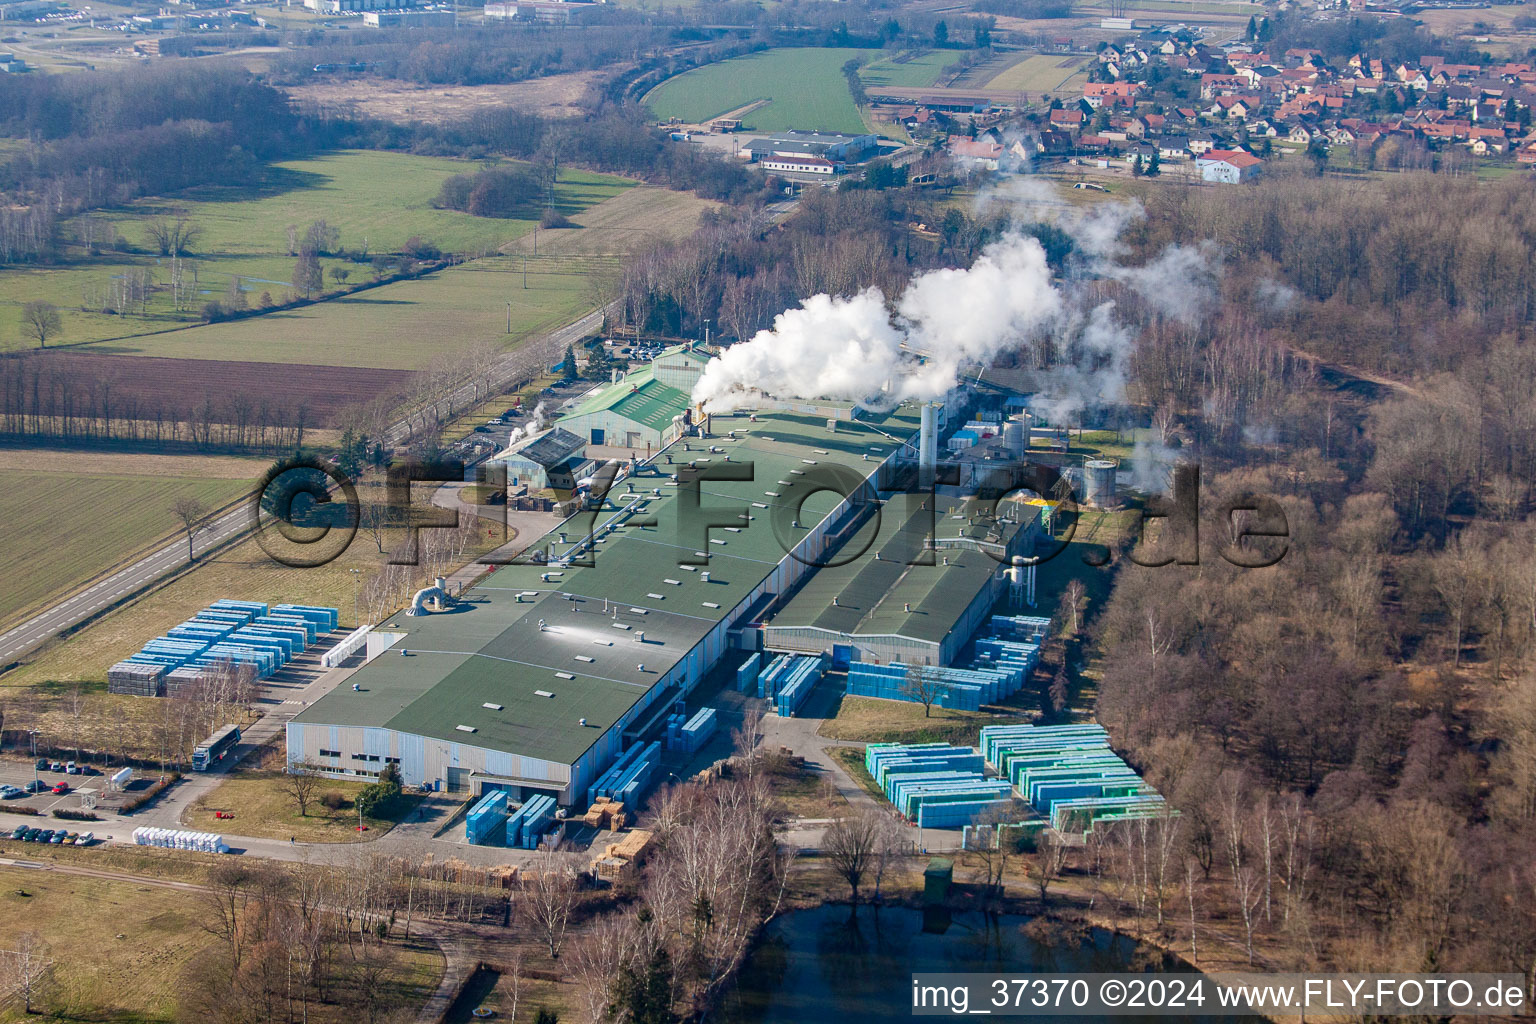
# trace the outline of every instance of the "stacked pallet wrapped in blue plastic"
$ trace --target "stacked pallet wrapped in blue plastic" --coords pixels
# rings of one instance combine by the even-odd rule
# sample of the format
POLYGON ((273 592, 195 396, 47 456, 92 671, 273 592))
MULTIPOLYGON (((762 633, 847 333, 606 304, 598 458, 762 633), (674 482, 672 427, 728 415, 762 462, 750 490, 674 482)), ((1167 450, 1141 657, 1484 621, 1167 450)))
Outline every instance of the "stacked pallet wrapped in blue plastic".
POLYGON ((542 793, 529 798, 505 820, 505 845, 510 848, 537 849, 541 839, 555 820, 556 803, 554 797, 542 793))
POLYGON ((270 610, 265 603, 228 600, 217 601, 194 617, 144 645, 141 650, 108 670, 110 692, 162 697, 200 680, 211 670, 225 664, 250 665, 261 679, 271 675, 314 642, 319 635, 336 629, 338 613, 333 609, 281 604, 270 610))
POLYGON ((774 695, 777 713, 782 717, 793 717, 802 706, 824 674, 825 664, 823 656, 794 656, 777 678, 777 689, 774 695))
POLYGON ((983 757, 974 749, 938 743, 920 744, 872 744, 866 748, 865 765, 900 814, 923 827, 957 827, 972 823, 987 812, 1012 806, 1012 788, 1005 780, 985 778, 983 757))
POLYGON ((668 751, 676 750, 691 755, 699 750, 713 734, 716 726, 716 709, 707 707, 700 709, 691 716, 684 712, 677 712, 667 717, 665 746, 668 751))
POLYGON ((849 666, 846 694, 853 696, 864 696, 903 701, 920 701, 924 695, 931 695, 938 706, 951 709, 977 711, 984 704, 1001 701, 1017 691, 1022 684, 1027 668, 1021 664, 1005 663, 993 667, 964 669, 935 666, 916 666, 922 681, 920 685, 908 678, 911 667, 900 662, 881 665, 857 662, 849 666))
POLYGON ((509 816, 508 803, 508 794, 502 790, 487 791, 469 812, 466 821, 466 836, 468 843, 476 845, 502 845, 506 835, 505 825, 509 816))
POLYGON ((992 615, 988 622, 987 633, 992 636, 1021 640, 1032 640, 1038 643, 1043 642, 1048 635, 1051 621, 1049 617, 1023 616, 1006 616, 992 615))
POLYGON ((698 710, 682 727, 680 737, 681 749, 691 755, 704 746, 714 734, 718 723, 718 716, 715 708, 707 707, 698 710))
POLYGON ((1038 812, 1048 816, 1053 827, 1063 831, 1089 831, 1099 822, 1149 817, 1167 813, 1166 801, 1110 748, 1108 733, 1096 724, 1043 727, 1025 725, 984 727, 981 732, 982 750, 987 762, 1019 789, 1020 794, 1038 812))
POLYGON ((760 653, 754 653, 737 669, 736 682, 737 692, 750 693, 755 691, 758 677, 762 670, 762 657, 760 653))
POLYGON ((688 716, 682 711, 672 713, 668 716, 665 723, 664 744, 665 749, 669 751, 681 749, 681 733, 688 716))
POLYGON ((636 806, 639 799, 648 791, 660 762, 662 742, 654 741, 644 747, 634 746, 619 757, 615 762, 587 791, 587 803, 589 807, 599 797, 607 797, 630 806, 636 806))
POLYGON ((779 654, 773 658, 757 677, 756 684, 756 696, 765 699, 776 700, 779 688, 788 672, 801 660, 800 656, 789 654, 779 654))

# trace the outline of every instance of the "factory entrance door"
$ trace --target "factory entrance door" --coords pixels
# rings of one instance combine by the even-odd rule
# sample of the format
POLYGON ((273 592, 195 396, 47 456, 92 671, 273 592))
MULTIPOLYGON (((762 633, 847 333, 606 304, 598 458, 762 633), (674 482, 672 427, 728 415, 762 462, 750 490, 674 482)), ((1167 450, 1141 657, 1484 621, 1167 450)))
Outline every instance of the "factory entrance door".
POLYGON ((468 780, 470 773, 469 769, 450 767, 446 769, 446 789, 450 792, 465 792, 468 788, 468 780))

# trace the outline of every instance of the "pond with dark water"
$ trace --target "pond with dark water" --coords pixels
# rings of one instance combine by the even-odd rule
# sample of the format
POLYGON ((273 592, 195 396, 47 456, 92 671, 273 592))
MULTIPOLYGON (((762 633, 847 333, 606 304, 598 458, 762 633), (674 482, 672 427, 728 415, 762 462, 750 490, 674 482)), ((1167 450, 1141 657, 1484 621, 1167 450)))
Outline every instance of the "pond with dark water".
MULTIPOLYGON (((878 1024, 912 1020, 912 974, 946 972, 1000 973, 1162 971, 1188 972, 1187 966, 1106 930, 1030 929, 1028 917, 865 906, 854 916, 847 905, 831 905, 787 913, 769 923, 762 940, 741 971, 735 986, 712 1018, 715 1024, 878 1024), (1030 936, 1038 932, 1060 936, 1042 942, 1030 936)), ((1055 1020, 1083 1022, 1092 1018, 1029 1016, 1031 1022, 1055 1020)), ((1165 1024, 1187 1018, 1161 1016, 1154 1019, 1165 1024)), ((1205 1022, 1247 1018, 1200 1017, 1205 1022)), ((1141 1018, 1127 1016, 1113 1018, 1127 1023, 1141 1018)))

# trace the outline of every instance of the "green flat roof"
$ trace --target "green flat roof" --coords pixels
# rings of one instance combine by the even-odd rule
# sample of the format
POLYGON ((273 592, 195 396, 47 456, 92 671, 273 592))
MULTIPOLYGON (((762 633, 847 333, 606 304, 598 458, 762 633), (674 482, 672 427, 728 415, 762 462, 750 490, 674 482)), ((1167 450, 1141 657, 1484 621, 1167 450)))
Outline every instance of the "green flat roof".
POLYGON ((802 535, 842 502, 839 493, 809 493, 814 466, 850 481, 864 480, 917 430, 916 409, 903 409, 827 428, 825 418, 778 412, 713 417, 714 437, 676 442, 611 490, 603 510, 576 514, 534 544, 552 552, 555 563, 501 566, 465 594, 456 610, 412 617, 397 611, 378 630, 409 635, 349 677, 361 690, 339 687, 298 714, 295 722, 384 728, 564 763, 575 762, 771 572, 802 535), (692 461, 702 470, 727 462, 750 467, 752 480, 700 479, 699 504, 740 525, 700 530, 687 527, 679 485, 671 479, 692 461), (557 564, 585 537, 634 504, 634 518, 654 517, 654 526, 624 525, 603 536, 589 564, 557 564))
MULTIPOLYGON (((932 565, 922 555, 923 542, 931 530, 937 541, 962 537, 978 542, 988 541, 989 524, 970 522, 964 499, 939 496, 935 512, 922 508, 923 495, 898 494, 884 504, 877 534, 871 522, 847 545, 854 549, 868 541, 868 549, 863 556, 822 570, 806 580, 788 603, 773 616, 767 627, 814 627, 852 635, 898 635, 933 643, 943 641, 987 579, 1004 567, 1002 562, 977 547, 942 546, 932 553, 932 565)), ((1024 512, 1024 522, 1003 524, 999 543, 1006 544, 1038 514, 1038 509, 1019 503, 1013 507, 1024 512)))

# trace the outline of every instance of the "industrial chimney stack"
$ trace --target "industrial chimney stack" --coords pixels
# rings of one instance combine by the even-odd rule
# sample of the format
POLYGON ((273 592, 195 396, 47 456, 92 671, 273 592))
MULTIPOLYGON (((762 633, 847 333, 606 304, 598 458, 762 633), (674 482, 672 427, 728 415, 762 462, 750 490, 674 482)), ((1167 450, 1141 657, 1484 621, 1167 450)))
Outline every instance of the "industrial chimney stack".
POLYGON ((926 403, 921 408, 920 434, 918 450, 919 460, 919 482, 921 487, 926 487, 935 479, 937 455, 937 406, 933 403, 926 403))

